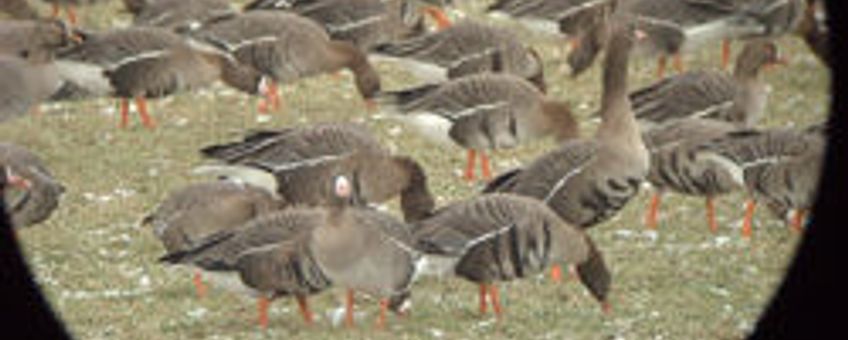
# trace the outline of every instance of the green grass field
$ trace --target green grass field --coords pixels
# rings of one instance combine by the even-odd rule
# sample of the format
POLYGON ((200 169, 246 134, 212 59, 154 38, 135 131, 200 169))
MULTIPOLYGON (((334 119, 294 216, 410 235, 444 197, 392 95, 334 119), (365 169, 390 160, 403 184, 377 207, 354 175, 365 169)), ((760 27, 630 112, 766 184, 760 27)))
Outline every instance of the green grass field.
MULTIPOLYGON (((737 339, 750 331, 781 278, 800 238, 763 209, 757 212, 753 239, 741 239, 740 232, 744 194, 738 193, 718 200, 720 231, 714 235, 707 228, 702 199, 669 195, 665 198, 658 231, 645 230, 642 221, 650 192, 642 191, 615 219, 590 230, 613 271, 612 315, 605 315, 575 279, 556 285, 543 276, 501 285, 506 318, 498 325, 492 316, 477 316, 476 286, 457 279, 440 281, 425 277, 413 287, 413 309, 409 318, 390 317, 387 331, 373 330, 377 301, 362 296, 356 310, 362 317, 354 330, 331 326, 328 313, 339 306, 339 290, 323 293, 310 300, 318 317, 315 327, 305 327, 292 300, 282 299, 272 304, 270 328, 258 329, 254 300, 212 287, 204 300, 195 297, 189 271, 163 267, 155 261, 164 251, 151 231, 136 223, 170 191, 203 179, 191 175, 191 169, 202 163, 197 150, 205 145, 239 138, 247 128, 269 128, 336 120, 365 122, 396 152, 411 155, 424 164, 439 205, 475 195, 481 186, 464 183, 458 174, 466 155, 459 149, 440 149, 392 121, 370 119, 347 74, 339 81, 327 75, 284 87, 285 111, 275 113, 270 123, 256 123, 255 100, 220 86, 152 102, 151 111, 160 126, 152 132, 143 127, 135 114, 130 129, 117 129, 116 101, 110 99, 45 105, 43 116, 22 118, 0 126, 0 140, 20 144, 41 155, 68 190, 50 221, 17 233, 45 294, 79 339, 252 339, 257 338, 488 339, 737 339)), ((764 126, 806 125, 824 119, 829 108, 829 74, 797 37, 785 37, 778 42, 791 63, 765 74, 773 89, 764 126)), ((527 33, 544 54, 550 96, 570 100, 581 120, 582 134, 590 137, 596 126, 590 115, 598 107, 600 70, 597 65, 579 79, 570 79, 559 42, 527 33)), ((550 140, 495 154, 495 171, 502 171, 528 161, 554 146, 550 140)), ((96 28, 127 24, 130 18, 118 13, 119 1, 83 10, 82 21, 96 28)), ((387 90, 412 85, 410 75, 391 64, 378 64, 387 90)), ((685 57, 689 69, 718 67, 719 44, 685 57)), ((641 86, 653 81, 654 60, 642 59, 631 63, 631 86, 641 86)), ((480 13, 483 2, 460 1, 466 13, 480 13)), ((741 50, 741 43, 734 43, 734 52, 741 50)))

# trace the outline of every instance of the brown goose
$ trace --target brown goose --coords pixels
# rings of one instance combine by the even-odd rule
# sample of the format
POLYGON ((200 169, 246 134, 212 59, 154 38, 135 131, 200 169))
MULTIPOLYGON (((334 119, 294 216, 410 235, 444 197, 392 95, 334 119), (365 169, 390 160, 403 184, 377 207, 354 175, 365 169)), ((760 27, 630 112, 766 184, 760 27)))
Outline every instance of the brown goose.
POLYGON ((527 45, 512 31, 471 20, 464 20, 444 30, 424 35, 377 46, 373 51, 380 57, 387 57, 401 61, 411 71, 419 70, 419 77, 430 82, 462 77, 466 75, 487 72, 499 72, 512 74, 530 81, 542 91, 546 91, 541 57, 533 48, 527 45))
POLYGON ((696 157, 716 161, 727 169, 738 183, 745 186, 749 194, 742 231, 743 237, 750 237, 752 233, 753 215, 756 202, 765 203, 780 219, 785 219, 789 212, 794 213, 789 224, 792 230, 801 232, 805 216, 815 200, 826 146, 826 129, 822 123, 804 129, 784 128, 761 131, 747 131, 732 133, 705 144, 696 157))
POLYGON ((156 125, 147 112, 146 99, 160 97, 205 86, 220 79, 229 85, 246 93, 255 94, 263 90, 265 83, 260 73, 235 61, 231 56, 212 47, 186 39, 165 29, 153 27, 132 27, 99 33, 85 34, 82 43, 58 54, 58 65, 60 74, 64 81, 63 88, 54 96, 55 100, 84 97, 111 96, 121 98, 121 127, 126 127, 128 123, 129 100, 133 100, 145 126, 151 128, 156 125))
POLYGON ((250 11, 231 18, 211 23, 196 33, 196 37, 221 47, 233 55, 242 63, 250 66, 268 76, 272 81, 267 91, 268 101, 260 105, 260 111, 267 112, 267 106, 279 107, 280 101, 277 95, 277 83, 290 83, 302 78, 348 69, 353 73, 357 89, 367 104, 380 89, 380 78, 362 51, 349 42, 330 39, 324 29, 311 20, 294 14, 278 11, 250 11))
POLYGON ((413 221, 421 218, 431 211, 435 202, 428 188, 426 174, 418 162, 408 157, 393 155, 363 126, 346 123, 324 123, 309 126, 286 129, 281 131, 259 131, 246 136, 242 141, 206 147, 201 151, 205 157, 219 160, 232 165, 242 165, 238 167, 207 166, 200 169, 209 173, 244 178, 248 181, 276 191, 282 199, 291 204, 322 205, 333 199, 326 192, 319 189, 332 179, 332 174, 339 169, 358 173, 357 182, 360 197, 367 203, 382 203, 400 195, 400 205, 406 220, 413 221))
POLYGON ((651 156, 647 180, 655 190, 646 217, 646 225, 650 228, 656 228, 660 203, 662 195, 669 191, 686 195, 706 197, 707 223, 714 234, 718 228, 715 217, 714 198, 742 188, 724 167, 713 161, 700 159, 695 156, 701 144, 743 129, 731 123, 709 119, 689 118, 675 121, 645 132, 643 138, 651 156))
POLYGON ((482 177, 487 180, 491 178, 490 162, 485 150, 512 148, 527 140, 553 135, 559 140, 574 138, 578 135, 578 126, 567 103, 547 99, 535 86, 522 78, 510 74, 482 73, 467 76, 439 84, 432 84, 404 91, 386 92, 381 95, 381 105, 428 137, 446 144, 456 143, 468 151, 468 159, 465 174, 465 180, 474 180, 474 164, 478 153, 480 154, 482 177))
POLYGON ((540 32, 556 34, 563 34, 569 37, 576 37, 582 34, 586 28, 594 26, 600 18, 616 8, 618 0, 498 0, 486 9, 489 14, 495 16, 505 16, 517 20, 526 26, 540 32))
POLYGON ((798 24, 797 32, 803 39, 810 49, 823 63, 829 67, 833 68, 833 59, 828 36, 828 28, 826 22, 826 15, 824 7, 824 1, 818 0, 807 0, 807 6, 802 21, 798 24))
POLYGON ((17 227, 25 227, 40 223, 49 218, 59 205, 59 200, 65 189, 63 185, 55 179, 40 157, 28 150, 15 144, 0 142, 0 168, 5 169, 4 173, 7 180, 22 190, 7 190, 4 194, 8 211, 11 215, 12 223, 17 227))
POLYGON ((34 54, 28 55, 27 59, 0 54, 0 123, 22 116, 33 109, 37 109, 38 104, 51 96, 60 87, 60 80, 55 66, 52 62, 34 54))
POLYGON ((480 313, 487 313, 486 297, 488 296, 497 317, 501 317, 502 311, 495 282, 525 278, 537 274, 552 265, 564 263, 575 265, 580 280, 602 305, 605 311, 609 310, 608 296, 611 276, 601 254, 589 236, 583 230, 563 221, 545 204, 535 199, 509 194, 489 194, 449 205, 436 211, 432 217, 416 223, 413 233, 417 249, 424 253, 427 266, 423 269, 439 273, 443 272, 456 275, 479 285, 480 313))
POLYGON ((754 126, 762 116, 768 99, 768 86, 760 77, 762 72, 772 66, 786 63, 779 54, 776 43, 766 40, 755 40, 747 42, 737 59, 733 75, 715 71, 695 71, 668 77, 658 82, 636 90, 630 94, 634 112, 642 127, 648 129, 679 119, 692 117, 722 120, 745 126, 754 126))
POLYGON ((198 29, 208 22, 235 15, 239 12, 232 5, 229 0, 123 0, 126 9, 133 17, 133 25, 140 26, 154 26, 180 32, 185 32, 198 29))
POLYGON ((0 13, 7 13, 11 18, 16 19, 32 20, 40 18, 40 17, 36 9, 32 7, 27 0, 5 0, 0 3, 0 13))
POLYGON ((71 42, 72 34, 71 30, 62 22, 57 20, 5 20, 0 22, 0 54, 11 54, 25 57, 25 54, 36 52, 44 52, 52 57, 52 52, 60 48, 68 46, 71 42))
POLYGON ((588 228, 609 219, 637 194, 641 183, 647 175, 649 166, 649 155, 642 139, 639 127, 633 114, 627 93, 628 83, 627 78, 628 62, 632 47, 643 35, 632 22, 624 21, 617 24, 612 34, 603 67, 601 107, 599 112, 602 122, 593 138, 566 141, 557 148, 543 155, 524 167, 504 173, 490 182, 484 192, 509 192, 537 198, 548 204, 568 223, 583 228, 588 228))
POLYGON ((425 29, 421 13, 427 14, 435 20, 439 28, 446 28, 452 24, 446 14, 433 4, 433 0, 293 0, 289 1, 257 0, 245 5, 245 10, 283 10, 290 11, 309 18, 321 24, 334 40, 342 40, 351 42, 364 51, 368 51, 375 46, 424 33, 425 29))
POLYGON ((386 310, 391 307, 399 311, 406 305, 418 255, 412 248, 412 239, 408 226, 386 214, 371 210, 346 206, 357 203, 355 184, 342 175, 334 177, 335 198, 328 208, 292 208, 264 215, 237 229, 225 231, 209 237, 207 242, 191 250, 167 255, 161 260, 171 263, 193 264, 208 271, 237 272, 243 284, 260 297, 260 325, 267 326, 267 307, 271 299, 282 296, 293 295, 297 298, 302 315, 307 323, 313 322, 306 298, 333 285, 342 286, 348 290, 346 324, 353 326, 353 292, 358 291, 381 297, 378 326, 384 326, 386 310))
POLYGON ((52 5, 52 17, 58 18, 62 9, 64 8, 68 19, 71 25, 76 26, 78 23, 78 16, 76 10, 76 8, 80 6, 91 5, 97 3, 103 2, 103 0, 43 0, 43 1, 52 5))
MULTIPOLYGON (((193 184, 170 193, 154 210, 143 218, 142 225, 152 226, 155 234, 169 254, 194 248, 207 237, 223 230, 233 229, 261 215, 281 208, 285 203, 274 198, 271 192, 253 185, 227 181, 212 181, 193 184)), ((205 295, 205 287, 202 282, 199 271, 193 280, 199 297, 205 295)))

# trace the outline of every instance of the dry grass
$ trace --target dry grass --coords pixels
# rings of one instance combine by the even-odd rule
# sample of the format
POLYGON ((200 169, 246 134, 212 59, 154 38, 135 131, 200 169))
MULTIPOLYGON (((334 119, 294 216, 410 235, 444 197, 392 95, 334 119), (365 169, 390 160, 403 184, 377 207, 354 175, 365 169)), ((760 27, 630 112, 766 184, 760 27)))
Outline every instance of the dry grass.
MULTIPOLYGON (((614 275, 613 314, 605 317, 583 288, 572 281, 557 286, 541 277, 502 285, 507 320, 497 326, 490 317, 476 316, 476 289, 464 281, 423 279, 415 285, 413 315, 406 319, 391 318, 388 332, 373 331, 371 324, 377 308, 375 301, 363 300, 357 310, 365 314, 356 331, 330 327, 325 313, 339 305, 331 292, 313 298, 314 310, 320 314, 316 328, 305 328, 292 303, 283 299, 272 305, 270 329, 262 331, 255 326, 255 304, 248 298, 213 289, 205 299, 195 298, 188 273, 163 267, 154 260, 164 252, 150 230, 139 228, 135 223, 169 191, 199 179, 191 177, 189 169, 201 163, 196 151, 204 145, 236 138, 248 127, 276 127, 333 120, 367 121, 386 143, 424 163, 439 204, 474 195, 479 188, 462 182, 457 171, 465 156, 457 149, 441 150, 391 122, 369 120, 347 76, 339 82, 328 76, 308 80, 283 89, 288 112, 275 114, 273 121, 262 125, 255 123, 255 101, 221 87, 181 95, 154 103, 151 110, 161 126, 152 133, 136 122, 129 130, 118 130, 114 101, 106 100, 46 106, 44 117, 28 117, 0 126, 0 139, 21 144, 40 154, 69 189, 55 215, 46 223, 18 232, 31 264, 51 302, 76 336, 83 339, 288 338, 320 339, 334 337, 403 339, 524 338, 575 339, 711 339, 740 338, 751 329, 782 275, 799 239, 765 211, 757 212, 754 239, 741 240, 739 229, 743 196, 739 193, 718 201, 720 233, 711 235, 704 220, 702 200, 671 195, 665 200, 658 232, 646 231, 641 222, 648 192, 636 197, 615 219, 590 231, 606 254, 614 275)), ((791 59, 791 64, 766 75, 774 89, 765 126, 804 125, 824 119, 828 106, 828 75, 797 38, 785 38, 779 43, 791 59)), ((576 81, 566 76, 564 59, 550 39, 533 39, 545 56, 551 96, 571 100, 579 113, 586 136, 596 128, 589 115, 598 105, 599 71, 596 67, 576 81)), ((554 146, 549 141, 497 154, 495 168, 500 171, 527 161, 554 146)), ((115 15, 118 4, 100 5, 83 14, 82 20, 95 28, 127 23, 128 17, 115 15)), ((404 87, 411 79, 406 73, 390 65, 378 65, 388 88, 404 87)), ((632 69, 633 86, 645 85, 653 78, 653 61, 639 60, 632 69)), ((687 57, 691 68, 716 67, 718 48, 687 57)), ((469 14, 479 10, 482 5, 479 1, 462 6, 469 14)))

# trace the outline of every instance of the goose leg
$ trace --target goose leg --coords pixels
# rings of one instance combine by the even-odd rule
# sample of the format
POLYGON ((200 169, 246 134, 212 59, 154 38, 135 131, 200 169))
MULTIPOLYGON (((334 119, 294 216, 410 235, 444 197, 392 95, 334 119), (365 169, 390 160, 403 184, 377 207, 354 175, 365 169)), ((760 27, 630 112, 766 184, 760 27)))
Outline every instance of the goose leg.
POLYGON ((137 109, 141 117, 143 123, 146 127, 151 129, 155 127, 155 123, 152 118, 149 114, 147 108, 146 99, 141 96, 137 96, 135 99, 137 109))
POLYGON ((678 73, 683 73, 684 69, 682 57, 680 53, 678 53, 673 56, 673 66, 678 73))
POLYGON ((206 287, 202 281, 202 279, 200 271, 195 271, 195 272, 193 276, 193 282, 198 298, 204 298, 206 294, 206 287))
POLYGON ((485 315, 488 310, 487 306, 488 307, 486 299, 487 295, 487 285, 484 283, 480 283, 479 286, 479 311, 481 315, 485 315))
POLYGON ((59 17, 61 10, 60 5, 57 3, 53 3, 52 6, 51 17, 54 18, 54 19, 59 17))
POLYGON ((452 24, 450 20, 446 14, 442 10, 435 6, 427 6, 422 9, 422 11, 431 17, 436 23, 438 30, 442 30, 447 28, 451 26, 452 24))
POLYGON ((345 326, 350 328, 354 326, 354 293, 352 289, 348 289, 346 293, 345 310, 345 326))
POLYGON ((707 219, 710 230, 713 234, 717 233, 718 228, 715 217, 715 210, 713 197, 706 197, 706 205, 707 219))
POLYGON ((791 221, 790 227, 795 233, 799 233, 803 232, 803 226, 807 212, 805 209, 796 209, 793 214, 793 217, 791 221))
POLYGON ((378 317, 376 321, 376 328, 380 329, 381 330, 385 329, 386 325, 386 316, 389 305, 389 299, 381 299, 380 302, 380 307, 378 317))
POLYGON ((120 99, 120 124, 120 128, 127 128, 129 119, 129 100, 124 98, 120 99))
POLYGON ((481 168, 482 178, 485 180, 490 180, 492 177, 492 172, 491 168, 490 159, 487 154, 481 151, 480 153, 481 163, 481 168))
POLYGON ((723 70, 727 70, 728 67, 730 63, 731 45, 730 40, 728 39, 724 39, 722 40, 721 51, 721 66, 723 70))
POLYGON ((301 295, 297 295, 296 300, 298 304, 299 310, 304 320, 307 325, 313 325, 313 316, 311 310, 309 309, 308 302, 306 296, 301 295))
POLYGON ((257 307, 258 307, 259 317, 258 322, 260 327, 264 329, 268 327, 268 312, 270 304, 270 299, 265 297, 259 297, 257 307))
POLYGON ((746 209, 744 219, 743 221, 742 234, 743 237, 750 238, 752 234, 752 222, 755 209, 756 203, 753 199, 749 199, 746 203, 746 209))
POLYGON ((658 59, 657 70, 657 78, 661 79, 664 77, 667 64, 667 58, 665 55, 661 55, 658 59))
POLYGON ((269 98, 270 104, 272 109, 276 111, 280 109, 282 105, 282 98, 279 92, 279 87, 278 82, 272 81, 269 86, 268 93, 269 91, 269 98))
POLYGON ((502 320, 502 307, 500 301, 498 290, 496 285, 490 284, 488 288, 491 301, 495 315, 498 320, 502 320))
POLYGON ((554 283, 560 283, 562 280, 562 270, 560 265, 553 265, 551 268, 550 274, 551 278, 554 283))
POLYGON ((66 13, 68 17, 69 23, 73 26, 77 26, 78 21, 77 16, 74 5, 68 5, 66 8, 66 13))
POLYGON ((646 215, 645 222, 646 226, 650 229, 656 229, 658 222, 658 212, 661 202, 662 193, 660 191, 656 191, 652 196, 646 215))
POLYGON ((468 149, 467 154, 467 161, 464 178, 467 181, 474 181, 474 170, 476 158, 476 151, 472 149, 468 149))

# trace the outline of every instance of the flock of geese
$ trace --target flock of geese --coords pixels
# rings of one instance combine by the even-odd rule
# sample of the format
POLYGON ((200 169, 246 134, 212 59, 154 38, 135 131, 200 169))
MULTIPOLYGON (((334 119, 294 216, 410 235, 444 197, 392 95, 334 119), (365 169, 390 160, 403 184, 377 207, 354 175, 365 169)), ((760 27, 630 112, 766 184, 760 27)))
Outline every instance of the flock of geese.
MULTIPOLYGON (((468 151, 464 178, 474 180, 477 160, 486 186, 481 194, 436 208, 424 166, 411 157, 391 153, 364 125, 338 122, 248 132, 243 139, 199 150, 211 162, 195 170, 219 178, 177 189, 144 219, 167 249, 160 261, 197 268, 194 282, 200 295, 206 290, 202 276, 217 277, 259 298, 260 324, 266 327, 268 302, 278 297, 293 296, 306 323, 314 322, 307 298, 335 286, 347 289, 345 324, 353 325, 354 291, 380 297, 378 326, 385 325, 387 312, 406 313, 418 274, 455 275, 479 285, 479 311, 503 314, 496 282, 525 278, 549 270, 555 279, 566 265, 607 311, 612 277, 599 246, 585 230, 611 219, 649 182, 655 191, 644 222, 655 228, 662 195, 670 192, 706 198, 707 224, 715 232, 714 199, 741 189, 750 195, 743 234, 749 236, 755 203, 764 204, 799 232, 815 195, 827 131, 825 124, 796 128, 766 129, 756 126, 766 107, 768 90, 760 75, 769 67, 784 63, 774 39, 785 34, 799 34, 823 63, 830 64, 821 0, 496 0, 488 9, 493 15, 526 23, 529 28, 554 31, 571 39, 568 60, 576 77, 602 54, 602 92, 597 113, 602 122, 593 136, 580 136, 568 102, 547 95, 542 56, 516 33, 488 22, 466 19, 454 23, 437 0, 257 0, 238 10, 227 0, 123 0, 134 25, 95 32, 87 30, 77 21, 74 8, 94 1, 52 0, 55 17, 65 8, 69 20, 43 19, 24 1, 5 1, 0 9, 19 19, 0 22, 0 121, 23 119, 42 102, 111 97, 121 100, 121 126, 127 126, 132 103, 146 127, 156 127, 145 100, 203 88, 217 81, 259 98, 260 116, 285 105, 277 87, 303 78, 348 69, 366 106, 406 122, 437 142, 457 144, 468 151), (709 43, 732 40, 745 42, 732 71, 683 70, 682 54, 709 43), (559 145, 520 167, 494 175, 488 152, 547 137, 557 138, 559 145), (372 62, 399 62, 426 84, 395 91, 384 91, 372 62), (659 81, 634 91, 628 84, 629 61, 638 56, 657 56, 659 81), (403 220, 372 206, 398 198, 403 220), (665 76, 666 58, 673 57, 677 74, 665 76)), ((53 177, 37 155, 9 141, 0 141, 0 186, 15 225, 23 227, 46 220, 66 189, 53 177)), ((724 64, 729 60, 729 44, 723 42, 724 64)))

